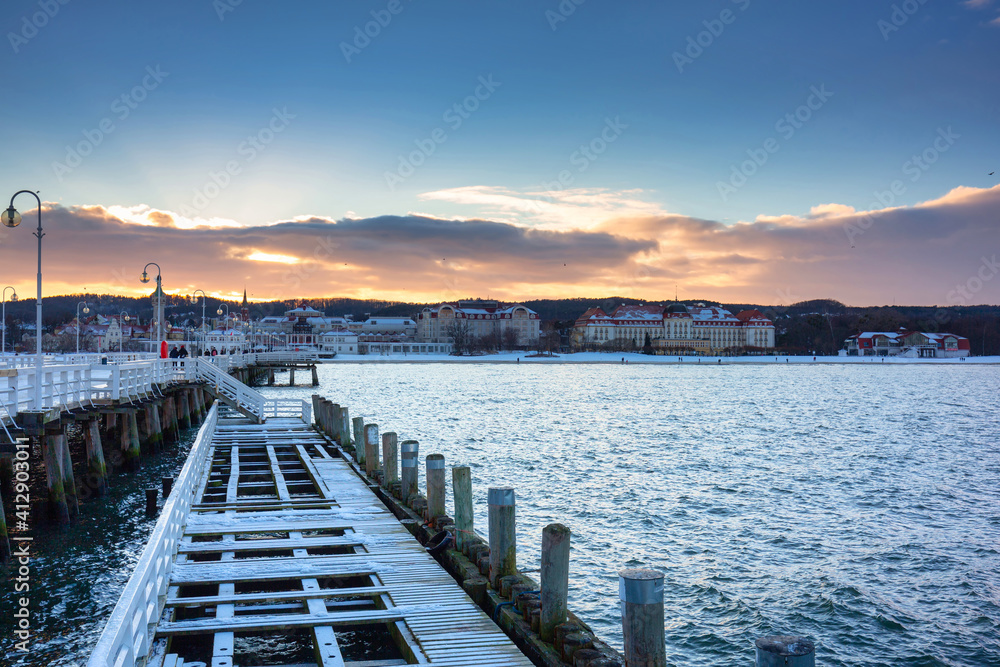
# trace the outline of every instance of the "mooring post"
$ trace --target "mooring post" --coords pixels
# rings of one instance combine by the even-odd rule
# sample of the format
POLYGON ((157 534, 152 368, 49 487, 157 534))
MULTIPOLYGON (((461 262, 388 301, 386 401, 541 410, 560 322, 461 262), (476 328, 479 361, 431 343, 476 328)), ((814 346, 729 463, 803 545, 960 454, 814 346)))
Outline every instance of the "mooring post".
POLYGON ((312 394, 311 398, 313 419, 314 419, 314 424, 320 426, 321 430, 325 430, 323 419, 322 421, 323 416, 320 411, 320 403, 321 397, 317 394, 312 394))
POLYGON ((365 471, 371 477, 379 467, 379 453, 378 449, 379 435, 379 429, 377 424, 369 424, 364 426, 365 458, 365 471))
POLYGON ((401 491, 402 501, 407 504, 409 503, 411 498, 417 495, 418 491, 418 470, 417 466, 418 460, 419 443, 415 440, 405 440, 400 445, 402 486, 401 491))
POLYGON ((624 654, 627 665, 639 665, 651 667, 666 667, 665 648, 664 601, 663 591, 664 574, 656 570, 636 568, 638 569, 624 569, 619 572, 619 591, 621 603, 624 640, 624 654))
POLYGON ((56 523, 60 525, 68 525, 70 521, 66 498, 63 485, 62 459, 59 455, 58 434, 46 434, 43 441, 43 457, 46 473, 46 479, 50 509, 56 523))
POLYGON ((541 607, 539 633, 544 641, 553 642, 555 627, 567 620, 568 579, 571 533, 569 528, 561 524, 553 523, 544 528, 542 534, 541 567, 540 577, 541 607))
POLYGON ((387 432, 382 434, 383 462, 383 486, 387 489, 391 489, 391 485, 399 481, 398 472, 398 447, 397 434, 394 432, 387 432))
POLYGON ((138 469, 140 462, 140 444, 137 419, 135 410, 129 410, 126 415, 122 415, 127 419, 127 423, 128 429, 128 448, 125 453, 126 466, 131 470, 138 469))
POLYGON ((341 413, 340 432, 342 440, 340 442, 341 447, 345 447, 351 444, 351 420, 348 406, 341 406, 341 413))
POLYGON ((63 426, 62 431, 58 437, 59 443, 60 453, 62 460, 63 484, 66 497, 68 511, 71 519, 79 513, 79 502, 76 489, 73 465, 68 443, 68 438, 65 426, 63 426))
POLYGON ((342 445, 342 414, 340 404, 327 401, 325 405, 326 416, 328 427, 326 432, 329 437, 335 441, 338 445, 342 445))
POLYGON ((153 488, 151 489, 146 489, 146 514, 151 516, 156 514, 157 506, 157 497, 158 493, 157 489, 153 488))
POLYGON ((496 591, 501 590, 501 577, 517 574, 516 561, 515 512, 515 492, 513 488, 505 487, 488 488, 488 514, 490 553, 490 584, 496 591))
POLYGON ((353 438, 355 449, 355 458, 360 465, 365 465, 365 459, 364 421, 363 417, 355 417, 352 419, 353 431, 353 438))
POLYGON ((446 514, 445 507, 445 457, 441 454, 431 454, 426 457, 427 501, 427 519, 432 525, 436 525, 436 520, 446 514))
POLYGON ((294 388, 295 384, 295 369, 296 368, 293 367, 289 368, 289 386, 294 388))
POLYGON ((107 492, 107 472, 100 433, 99 423, 97 419, 92 419, 84 424, 85 449, 87 458, 88 478, 93 480, 95 496, 100 497, 107 492))
POLYGON ((314 365, 311 367, 312 383, 313 387, 319 386, 319 383, 317 367, 318 366, 314 365))
POLYGON ((270 367, 268 368, 267 383, 269 386, 273 386, 275 383, 275 376, 273 368, 270 367))
POLYGON ((755 643, 756 651, 756 667, 815 667, 815 647, 814 642, 804 637, 792 636, 768 636, 757 639, 755 643))
POLYGON ((173 477, 161 477, 162 493, 163 498, 166 499, 170 494, 172 489, 173 477))
POLYGON ((471 468, 467 466, 457 466, 452 469, 456 540, 456 546, 459 551, 467 554, 467 550, 474 532, 473 505, 471 475, 471 468))

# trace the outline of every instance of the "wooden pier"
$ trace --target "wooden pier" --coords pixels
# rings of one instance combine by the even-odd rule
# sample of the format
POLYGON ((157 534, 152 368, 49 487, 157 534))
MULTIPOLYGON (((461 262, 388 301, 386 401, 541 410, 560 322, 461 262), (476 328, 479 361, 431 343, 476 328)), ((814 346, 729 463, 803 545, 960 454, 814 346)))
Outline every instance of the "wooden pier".
POLYGON ((163 510, 160 522, 88 665, 94 667, 143 665, 173 667, 196 663, 220 667, 255 665, 379 666, 417 664, 505 666, 532 664, 381 502, 348 461, 331 452, 330 441, 314 431, 305 418, 272 418, 260 425, 232 412, 220 416, 218 405, 211 412, 163 510))

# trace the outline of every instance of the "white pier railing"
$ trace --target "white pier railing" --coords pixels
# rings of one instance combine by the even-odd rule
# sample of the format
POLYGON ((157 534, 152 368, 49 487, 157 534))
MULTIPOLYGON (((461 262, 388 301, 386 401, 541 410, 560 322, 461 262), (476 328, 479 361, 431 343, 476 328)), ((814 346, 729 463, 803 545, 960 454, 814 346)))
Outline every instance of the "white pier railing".
POLYGON ((150 645, 150 630, 156 623, 163 609, 170 573, 191 505, 196 501, 204 466, 218 419, 218 404, 214 404, 209 412, 184 465, 163 508, 159 519, 137 565, 107 623, 88 663, 88 667, 133 667, 143 661, 148 654, 150 645))

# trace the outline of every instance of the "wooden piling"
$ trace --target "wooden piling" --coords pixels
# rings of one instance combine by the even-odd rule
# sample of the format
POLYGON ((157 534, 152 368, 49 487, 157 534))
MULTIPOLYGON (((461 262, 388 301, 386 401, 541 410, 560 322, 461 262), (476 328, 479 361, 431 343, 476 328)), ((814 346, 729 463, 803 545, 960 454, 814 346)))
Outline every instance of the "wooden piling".
POLYGON ((168 427, 170 434, 170 442, 175 443, 179 441, 180 437, 180 433, 178 415, 178 406, 174 395, 167 398, 165 405, 165 414, 168 420, 168 427))
POLYGON ((294 388, 295 384, 295 368, 293 367, 294 368, 289 368, 289 386, 294 388))
POLYGON ((156 514, 157 508, 157 499, 158 491, 154 487, 153 489, 146 489, 146 506, 145 510, 147 515, 152 516, 156 514))
POLYGON ((11 552, 5 518, 5 512, 3 502, 2 493, 0 493, 0 563, 6 563, 10 558, 11 552))
POLYGON ((364 421, 362 417, 355 417, 352 419, 353 433, 353 438, 355 449, 355 458, 360 465, 365 465, 364 426, 364 421))
POLYGON ((815 643, 806 638, 797 636, 768 636, 757 639, 755 643, 756 655, 756 667, 815 667, 815 643))
POLYGON ((312 382, 313 387, 319 386, 319 383, 317 366, 313 365, 311 368, 312 382))
POLYGON ((129 410, 126 415, 123 415, 123 429, 127 423, 128 439, 128 446, 124 453, 126 467, 131 470, 135 470, 139 468, 141 450, 139 436, 137 419, 135 410, 129 410))
POLYGON ((273 386, 275 383, 275 376, 273 368, 268 368, 267 381, 268 386, 273 386))
POLYGON ((181 429, 190 429, 192 425, 191 417, 190 404, 187 390, 181 390, 177 395, 179 406, 179 421, 181 429))
POLYGON ((516 574, 515 497, 514 489, 507 487, 496 487, 488 489, 488 514, 490 553, 490 584, 496 590, 500 590, 500 578, 516 574))
POLYGON ((105 428, 106 432, 111 433, 116 428, 117 424, 116 413, 110 412, 105 414, 105 428))
POLYGON ((147 405, 148 415, 150 418, 150 428, 149 443, 151 451, 158 452, 162 449, 163 443, 163 438, 162 427, 160 417, 160 410, 156 402, 147 405))
POLYGON ((341 412, 340 433, 342 438, 340 445, 344 447, 351 445, 351 420, 348 406, 341 406, 341 412))
POLYGON ((426 467, 427 491, 426 496, 428 505, 426 520, 435 525, 436 519, 446 515, 445 506, 445 457, 441 454, 431 454, 426 457, 425 463, 426 467))
POLYGON ((71 519, 79 513, 79 504, 71 455, 68 444, 68 439, 64 426, 61 434, 57 436, 59 449, 59 456, 61 457, 63 481, 63 488, 65 493, 68 512, 71 519))
POLYGON ((552 642, 556 626, 567 620, 568 579, 571 530, 562 524, 554 523, 543 528, 542 539, 540 585, 541 597, 541 611, 539 627, 539 633, 544 641, 552 642))
POLYGON ((43 456, 46 473, 46 479, 50 511, 56 523, 60 525, 69 525, 70 519, 63 483, 62 460, 60 453, 57 434, 46 434, 43 441, 43 456))
POLYGON ((402 501, 408 504, 411 498, 415 497, 418 493, 418 470, 417 465, 418 461, 419 445, 418 441, 414 440, 405 440, 400 444, 401 466, 401 476, 402 486, 401 491, 402 501))
POLYGON ((161 477, 162 496, 165 500, 170 494, 172 489, 173 479, 172 477, 161 477))
POLYGON ((378 449, 379 437, 379 428, 377 424, 369 424, 364 426, 365 460, 365 468, 366 472, 369 476, 373 476, 375 471, 379 469, 379 453, 378 449))
POLYGON ((474 533, 473 505, 472 494, 471 471, 470 466, 455 466, 452 470, 456 540, 456 548, 466 554, 474 533))
POLYGON ((624 653, 627 665, 647 667, 666 667, 663 584, 664 578, 663 573, 649 569, 624 569, 619 572, 619 591, 621 603, 624 640, 624 653))
POLYGON ((83 429, 85 441, 85 449, 87 460, 88 480, 92 480, 94 493, 98 497, 104 496, 107 491, 107 471, 100 433, 99 423, 96 418, 84 423, 83 429))
POLYGON ((387 432, 382 434, 383 462, 383 486, 387 489, 391 489, 391 485, 399 481, 398 464, 398 453, 397 434, 394 432, 387 432))

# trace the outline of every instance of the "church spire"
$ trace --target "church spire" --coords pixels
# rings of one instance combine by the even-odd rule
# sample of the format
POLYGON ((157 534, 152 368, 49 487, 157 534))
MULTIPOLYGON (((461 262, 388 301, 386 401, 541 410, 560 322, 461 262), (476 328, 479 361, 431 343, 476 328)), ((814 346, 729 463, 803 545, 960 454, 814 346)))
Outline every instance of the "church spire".
POLYGON ((244 288, 244 292, 241 310, 241 318, 243 322, 250 322, 249 302, 248 304, 247 293, 246 288, 244 288))

